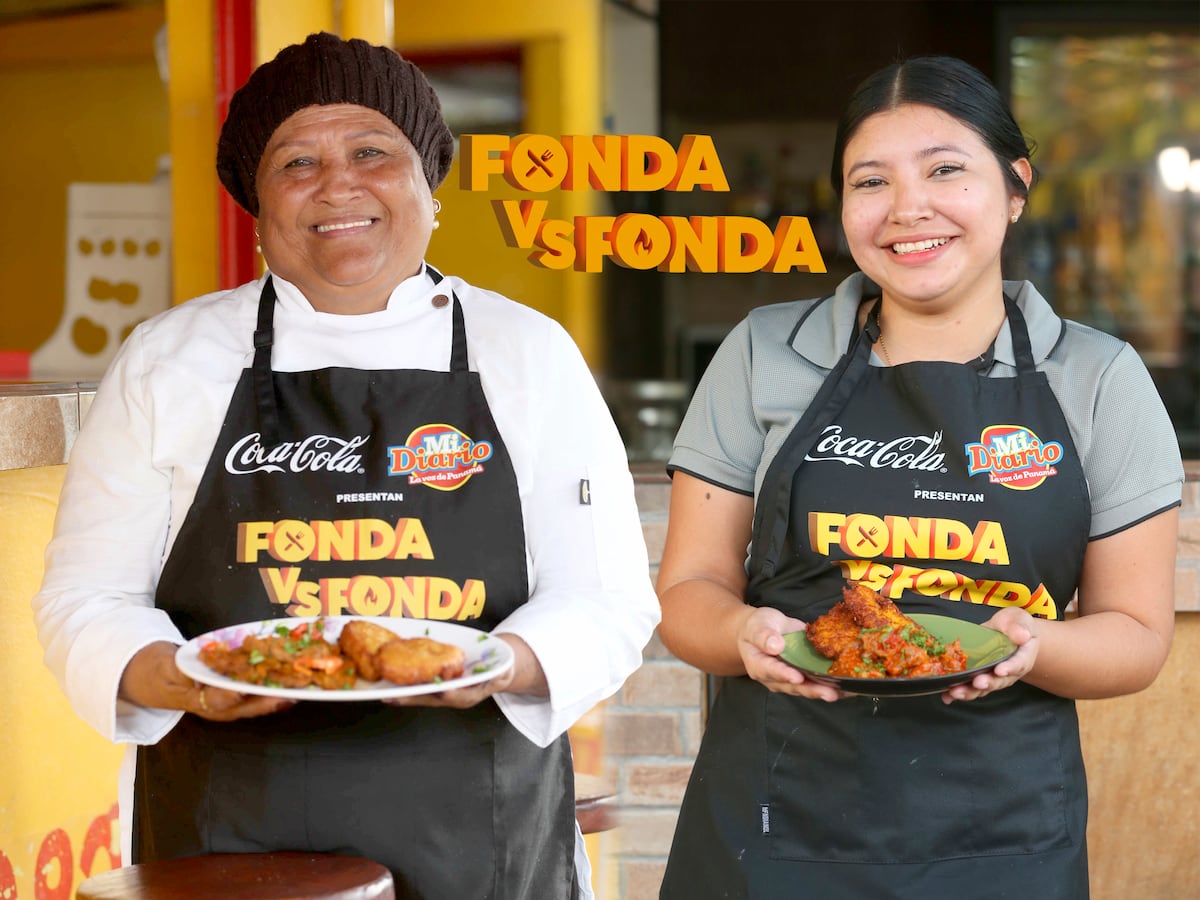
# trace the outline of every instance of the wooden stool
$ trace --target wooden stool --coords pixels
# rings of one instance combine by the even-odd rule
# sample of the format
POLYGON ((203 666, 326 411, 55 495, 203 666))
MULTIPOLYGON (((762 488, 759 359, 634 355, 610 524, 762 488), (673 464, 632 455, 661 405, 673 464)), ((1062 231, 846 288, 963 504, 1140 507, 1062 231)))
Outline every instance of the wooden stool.
POLYGON ((78 886, 75 900, 281 900, 395 900, 393 879, 387 868, 366 858, 297 852, 219 854, 158 861, 124 867, 89 877, 78 886))

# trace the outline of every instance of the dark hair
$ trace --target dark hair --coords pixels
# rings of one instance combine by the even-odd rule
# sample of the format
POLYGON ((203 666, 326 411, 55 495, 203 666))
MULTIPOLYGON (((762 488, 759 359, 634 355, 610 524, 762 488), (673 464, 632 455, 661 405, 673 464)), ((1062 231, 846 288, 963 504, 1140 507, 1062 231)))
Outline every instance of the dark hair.
POLYGON ((923 56, 893 64, 872 74, 856 88, 845 108, 838 124, 830 176, 835 193, 840 201, 844 189, 842 168, 846 146, 863 122, 872 115, 908 104, 926 105, 946 113, 973 130, 994 154, 1012 191, 1024 198, 1028 197, 1028 188, 1011 166, 1014 161, 1032 156, 1036 145, 1023 135, 1009 108, 994 85, 976 68, 957 58, 945 56, 923 56))

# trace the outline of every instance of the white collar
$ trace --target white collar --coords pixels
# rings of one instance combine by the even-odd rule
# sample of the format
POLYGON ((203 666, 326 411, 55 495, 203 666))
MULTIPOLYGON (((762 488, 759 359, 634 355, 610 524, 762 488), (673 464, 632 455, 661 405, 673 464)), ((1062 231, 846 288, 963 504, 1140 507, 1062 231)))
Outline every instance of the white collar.
POLYGON ((416 301, 427 295, 435 283, 429 273, 427 264, 423 261, 419 272, 399 283, 390 294, 385 309, 377 312, 354 316, 316 311, 301 290, 295 285, 268 271, 259 282, 265 281, 266 275, 271 275, 279 302, 285 309, 330 317, 335 320, 351 319, 371 321, 373 317, 400 310, 405 310, 412 307, 416 301))

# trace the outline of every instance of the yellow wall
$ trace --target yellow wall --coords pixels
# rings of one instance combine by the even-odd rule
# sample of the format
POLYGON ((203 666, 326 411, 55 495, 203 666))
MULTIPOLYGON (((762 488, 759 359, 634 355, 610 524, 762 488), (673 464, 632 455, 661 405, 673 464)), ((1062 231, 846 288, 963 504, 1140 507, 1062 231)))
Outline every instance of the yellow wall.
POLYGON ((0 657, 0 764, 0 898, 63 898, 73 896, 72 887, 89 875, 115 868, 123 858, 117 819, 117 773, 124 748, 108 743, 75 715, 42 660, 30 603, 42 577, 42 552, 49 539, 65 465, 0 471, 0 628, 5 636, 5 651, 0 657))
POLYGON ((153 36, 163 22, 163 10, 152 6, 0 25, 0 109, 4 111, 5 161, 0 167, 0 192, 6 213, 0 217, 0 271, 5 287, 0 293, 0 350, 31 350, 51 336, 63 311, 64 299, 67 184, 82 181, 149 181, 155 174, 158 156, 168 153, 166 89, 159 76, 153 53, 153 36))
POLYGON ((172 159, 172 294, 174 304, 218 289, 217 205, 220 188, 215 172, 216 139, 213 16, 210 2, 191 0, 166 0, 168 54, 170 59, 169 96, 169 130, 172 159))

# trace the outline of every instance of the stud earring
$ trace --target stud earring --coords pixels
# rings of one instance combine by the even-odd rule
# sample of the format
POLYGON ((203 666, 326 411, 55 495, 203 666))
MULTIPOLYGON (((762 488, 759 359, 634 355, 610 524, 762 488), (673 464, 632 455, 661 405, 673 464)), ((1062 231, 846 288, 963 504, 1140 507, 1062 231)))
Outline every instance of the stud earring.
POLYGON ((1015 213, 1011 215, 1010 219, 1011 223, 1015 224, 1019 219, 1019 215, 1015 213))

